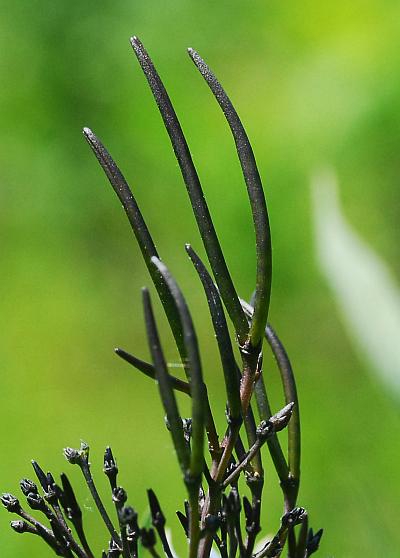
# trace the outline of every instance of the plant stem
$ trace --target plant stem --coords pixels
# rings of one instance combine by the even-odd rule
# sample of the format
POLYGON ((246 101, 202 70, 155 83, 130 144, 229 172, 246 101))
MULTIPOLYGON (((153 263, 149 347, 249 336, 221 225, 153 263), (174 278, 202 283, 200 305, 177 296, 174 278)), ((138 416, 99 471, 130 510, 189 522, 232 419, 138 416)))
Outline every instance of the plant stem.
POLYGON ((247 466, 262 446, 264 442, 261 441, 261 439, 257 439, 257 440, 250 449, 246 456, 244 460, 240 462, 233 472, 226 478, 222 484, 222 488, 225 489, 231 484, 236 481, 240 474, 247 466))
POLYGON ((59 546, 57 541, 52 531, 46 527, 27 512, 21 508, 17 514, 25 520, 34 526, 37 530, 37 534, 58 554, 61 549, 59 546))
POLYGON ((90 491, 94 501, 103 520, 112 538, 117 545, 121 548, 121 541, 119 536, 113 525, 111 520, 103 504, 99 495, 92 476, 88 462, 84 459, 81 459, 79 463, 82 472, 88 487, 90 491))
MULTIPOLYGON (((301 437, 300 426, 299 406, 296 385, 294 376, 290 361, 283 345, 273 328, 268 324, 265 330, 265 336, 270 346, 277 363, 281 377, 286 403, 295 402, 292 419, 288 427, 288 474, 286 479, 281 479, 281 485, 285 495, 285 511, 288 512, 295 507, 296 503, 300 480, 301 437)), ((281 453, 274 443, 274 463, 279 463, 279 469, 282 474, 284 465, 281 453)), ((241 300, 242 306, 248 317, 252 317, 253 307, 243 300, 241 300)))
MULTIPOLYGON (((272 459, 279 478, 281 482, 287 480, 289 473, 289 469, 279 441, 275 433, 267 442, 272 459)), ((262 420, 267 421, 271 418, 272 414, 269 403, 262 374, 255 385, 255 395, 260 418, 262 420)))
POLYGON ((200 521, 199 508, 198 493, 198 489, 193 487, 189 495, 190 512, 189 517, 189 558, 197 558, 200 538, 200 521))

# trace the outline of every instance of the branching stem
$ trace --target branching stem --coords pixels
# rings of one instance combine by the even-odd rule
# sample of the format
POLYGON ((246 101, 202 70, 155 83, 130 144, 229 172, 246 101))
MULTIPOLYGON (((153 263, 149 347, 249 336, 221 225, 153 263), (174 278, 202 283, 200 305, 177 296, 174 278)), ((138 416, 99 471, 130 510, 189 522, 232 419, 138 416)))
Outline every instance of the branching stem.
POLYGON ((92 476, 88 462, 84 459, 81 459, 79 464, 87 485, 100 514, 112 538, 117 545, 121 548, 121 541, 119 536, 113 525, 111 520, 105 508, 99 495, 92 476))

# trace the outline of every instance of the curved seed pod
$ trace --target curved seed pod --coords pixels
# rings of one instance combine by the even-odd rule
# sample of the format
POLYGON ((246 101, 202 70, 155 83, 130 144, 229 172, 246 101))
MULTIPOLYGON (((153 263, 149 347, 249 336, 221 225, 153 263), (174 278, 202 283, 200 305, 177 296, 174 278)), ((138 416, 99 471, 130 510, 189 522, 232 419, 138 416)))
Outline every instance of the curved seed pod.
MULTIPOLYGON (((272 459, 280 481, 282 483, 286 482, 289 476, 289 469, 279 441, 275 433, 267 442, 272 459)), ((261 420, 268 421, 272 415, 262 374, 256 383, 254 388, 257 406, 261 420)))
POLYGON ((150 57, 138 37, 132 37, 131 44, 147 80, 159 109, 172 144, 189 196, 198 227, 207 253, 208 258, 223 300, 241 342, 245 341, 249 329, 248 324, 242 309, 228 269, 221 248, 195 167, 184 135, 180 124, 167 92, 158 74, 150 57))
POLYGON ((202 474, 203 468, 204 445, 205 411, 206 394, 202 374, 201 364, 197 338, 190 313, 185 300, 179 287, 167 268, 158 258, 154 257, 151 260, 164 279, 175 301, 180 317, 182 325, 185 345, 188 357, 188 365, 189 381, 192 399, 192 447, 190 469, 190 473, 193 479, 200 479, 202 474))
POLYGON ((190 452, 185 440, 182 425, 182 420, 179 414, 174 392, 170 382, 165 359, 162 350, 155 320, 153 312, 149 293, 147 289, 142 290, 144 312, 149 346, 153 361, 159 386, 159 390, 161 398, 167 417, 175 449, 183 475, 185 476, 190 466, 190 452))
POLYGON ((85 127, 83 131, 84 136, 100 164, 116 194, 122 204, 136 238, 145 262, 164 308, 168 320, 182 358, 186 358, 182 340, 182 330, 175 305, 167 288, 161 276, 159 275, 151 264, 151 257, 155 256, 159 257, 153 240, 136 201, 128 184, 122 173, 108 151, 99 139, 89 128, 85 127))
POLYGON ((288 465, 290 472, 291 480, 290 485, 291 499, 290 506, 293 507, 296 501, 300 478, 301 446, 301 435, 299 405, 295 378, 289 358, 283 345, 276 333, 270 325, 268 325, 265 332, 266 338, 271 348, 278 365, 284 390, 286 403, 293 401, 295 405, 292 418, 288 426, 288 465))
MULTIPOLYGON (((155 369, 153 365, 144 361, 129 353, 120 348, 116 348, 115 353, 124 360, 133 366, 138 370, 148 377, 156 380, 156 374, 155 369)), ((176 376, 169 375, 170 381, 173 388, 177 391, 190 395, 190 387, 187 382, 175 377, 176 376)))
POLYGON ((241 121, 228 96, 214 74, 196 51, 190 48, 188 50, 189 55, 207 83, 219 104, 224 114, 232 132, 247 188, 252 212, 256 238, 257 266, 254 311, 250 331, 250 341, 253 346, 257 346, 262 340, 267 321, 270 300, 272 269, 272 253, 269 220, 265 198, 260 177, 251 145, 241 121))
POLYGON ((230 418, 234 421, 241 420, 240 380, 237 371, 237 367, 226 321, 222 305, 218 291, 204 264, 191 246, 187 244, 185 248, 201 280, 207 299, 217 341, 224 374, 225 383, 230 414, 230 418))

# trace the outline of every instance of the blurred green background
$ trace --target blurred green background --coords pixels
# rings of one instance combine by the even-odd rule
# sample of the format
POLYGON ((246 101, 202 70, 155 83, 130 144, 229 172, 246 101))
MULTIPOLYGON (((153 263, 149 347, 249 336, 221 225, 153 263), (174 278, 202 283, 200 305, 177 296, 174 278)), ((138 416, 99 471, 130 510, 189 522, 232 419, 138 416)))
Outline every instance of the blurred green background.
MULTIPOLYGON (((170 93, 187 136, 235 283, 242 296, 249 297, 254 285, 254 242, 249 208, 231 136, 216 103, 184 51, 191 45, 205 57, 231 95, 252 141, 267 193, 274 243, 274 277, 271 320, 285 342, 295 368, 301 404, 303 436, 302 482, 299 502, 309 510, 313 528, 325 527, 320 556, 398 556, 400 536, 396 518, 400 498, 399 467, 399 401, 385 390, 348 339, 331 293, 316 264, 309 184, 315 170, 329 164, 338 174, 346 216, 359 233, 400 277, 398 238, 400 157, 400 2, 372 0, 345 2, 255 0, 251 2, 173 1, 0 1, 0 108, 1 352, 0 415, 1 432, 0 489, 18 492, 18 479, 31 475, 31 457, 55 473, 68 469, 76 487, 81 486, 78 472, 65 464, 61 450, 84 439, 91 444, 93 469, 103 490, 106 486, 101 473, 103 447, 111 443, 120 465, 122 483, 139 512, 146 514, 145 488, 154 487, 168 514, 176 546, 184 557, 186 546, 174 515, 184 496, 155 386, 113 355, 113 347, 118 345, 148 359, 139 289, 150 281, 123 212, 79 130, 87 124, 103 139, 131 183, 161 254, 183 286, 196 318, 213 407, 219 410, 219 424, 223 424, 223 385, 201 289, 182 247, 188 241, 203 254, 183 184, 160 117, 127 39, 136 33, 146 44, 170 93)), ((0 512, 0 551, 7 558, 52 556, 40 541, 11 534, 7 512, 0 512)), ((266 533, 275 531, 281 512, 276 476, 268 464, 263 524, 266 533)), ((86 519, 101 548, 107 533, 97 531, 97 516, 83 486, 78 491, 85 506, 86 519)), ((272 363, 265 371, 276 410, 282 404, 279 380, 272 363)), ((172 363, 177 359, 166 324, 158 308, 166 353, 172 363)))

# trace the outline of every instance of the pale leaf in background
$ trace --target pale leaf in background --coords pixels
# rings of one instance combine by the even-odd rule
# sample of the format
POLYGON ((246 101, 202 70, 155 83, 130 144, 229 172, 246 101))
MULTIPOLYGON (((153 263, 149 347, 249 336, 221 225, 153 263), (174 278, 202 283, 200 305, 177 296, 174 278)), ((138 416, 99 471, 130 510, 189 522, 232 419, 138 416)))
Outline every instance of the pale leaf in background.
POLYGON ((385 262, 359 236, 347 221, 341 210, 338 198, 338 188, 335 173, 325 171, 314 178, 312 186, 314 229, 318 264, 332 291, 350 339, 356 344, 359 352, 390 391, 400 397, 400 290, 393 275, 385 262))

